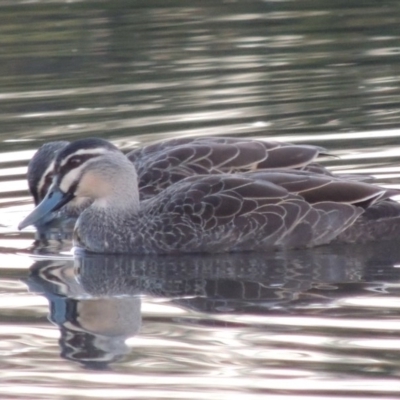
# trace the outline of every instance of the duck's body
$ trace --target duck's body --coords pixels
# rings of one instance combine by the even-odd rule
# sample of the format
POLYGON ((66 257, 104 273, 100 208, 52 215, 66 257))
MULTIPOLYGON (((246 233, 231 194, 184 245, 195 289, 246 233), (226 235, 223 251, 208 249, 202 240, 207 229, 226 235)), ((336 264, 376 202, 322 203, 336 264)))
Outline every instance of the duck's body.
POLYGON ((263 251, 279 248, 314 246, 331 242, 362 218, 366 210, 379 209, 379 204, 388 202, 387 198, 399 192, 394 190, 387 190, 374 185, 301 171, 280 170, 231 174, 201 175, 189 177, 171 185, 163 191, 144 201, 140 201, 135 167, 123 154, 108 142, 97 139, 84 139, 72 143, 60 151, 55 162, 55 181, 47 196, 34 212, 21 223, 21 228, 31 224, 74 198, 89 198, 93 203, 81 213, 76 225, 75 232, 76 244, 90 251, 104 253, 163 254, 196 252, 263 251))
MULTIPOLYGON (((150 198, 177 182, 193 175, 232 173, 250 171, 269 168, 302 169, 318 170, 320 174, 330 174, 325 168, 317 164, 312 163, 324 149, 316 146, 298 145, 287 143, 236 138, 204 137, 197 138, 185 138, 168 140, 139 148, 130 152, 125 156, 134 164, 137 174, 140 199, 145 200, 150 198)), ((29 188, 36 206, 42 201, 51 185, 54 172, 54 164, 57 154, 69 144, 66 140, 43 144, 35 154, 28 166, 28 178, 29 188)), ((86 198, 76 198, 57 212, 49 215, 45 221, 40 221, 44 227, 52 220, 70 218, 77 218, 85 208, 91 204, 91 200, 86 198)))
POLYGON ((295 247, 312 246, 330 242, 340 232, 352 223, 362 211, 346 204, 321 204, 313 207, 298 196, 289 193, 273 184, 242 177, 235 177, 228 175, 189 178, 172 186, 153 198, 142 203, 139 209, 131 209, 117 210, 108 204, 94 205, 83 212, 79 219, 76 229, 76 244, 90 251, 99 252, 145 254, 164 254, 200 252, 223 252, 256 250, 263 251, 281 247, 295 247))

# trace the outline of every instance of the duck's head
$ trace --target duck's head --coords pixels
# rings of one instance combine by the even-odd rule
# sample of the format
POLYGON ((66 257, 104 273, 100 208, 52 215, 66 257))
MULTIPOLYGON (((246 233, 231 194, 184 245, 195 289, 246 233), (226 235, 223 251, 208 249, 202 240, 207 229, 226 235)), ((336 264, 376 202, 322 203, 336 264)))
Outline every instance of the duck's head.
POLYGON ((133 168, 127 159, 118 148, 106 140, 95 138, 88 138, 75 141, 65 146, 57 154, 54 161, 54 165, 49 164, 49 168, 53 165, 54 174, 51 185, 46 195, 37 207, 19 224, 18 228, 22 229, 30 225, 35 225, 47 218, 49 214, 58 210, 73 199, 86 198, 92 201, 106 198, 113 193, 115 182, 119 180, 120 171, 127 163, 133 168))
POLYGON ((54 172, 54 165, 57 154, 70 143, 66 141, 55 141, 53 142, 47 143, 41 146, 28 164, 27 177, 29 190, 34 200, 35 206, 39 204, 47 194, 48 190, 52 183, 54 172))

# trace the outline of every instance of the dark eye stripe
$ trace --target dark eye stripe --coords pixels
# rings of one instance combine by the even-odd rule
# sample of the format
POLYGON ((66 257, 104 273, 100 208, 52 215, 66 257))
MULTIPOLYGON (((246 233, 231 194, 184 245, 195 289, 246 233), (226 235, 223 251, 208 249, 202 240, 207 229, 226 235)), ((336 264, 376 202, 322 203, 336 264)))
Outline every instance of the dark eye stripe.
POLYGON ((36 198, 34 199, 40 202, 43 198, 44 198, 47 193, 50 186, 51 186, 53 177, 53 173, 51 172, 45 176, 45 177, 40 188, 38 186, 37 199, 36 198))
POLYGON ((77 155, 70 158, 66 164, 62 166, 58 165, 56 167, 58 171, 57 172, 59 182, 66 173, 80 166, 86 162, 88 160, 95 157, 97 157, 101 154, 84 154, 80 155, 77 155))

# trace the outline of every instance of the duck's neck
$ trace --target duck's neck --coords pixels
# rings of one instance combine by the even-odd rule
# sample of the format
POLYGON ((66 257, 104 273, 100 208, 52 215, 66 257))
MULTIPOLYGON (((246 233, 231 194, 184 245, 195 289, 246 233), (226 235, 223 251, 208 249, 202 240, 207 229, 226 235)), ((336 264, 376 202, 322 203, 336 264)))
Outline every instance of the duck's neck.
POLYGON ((109 176, 108 178, 109 187, 106 191, 105 195, 94 200, 93 207, 105 211, 109 214, 125 216, 126 215, 133 215, 139 213, 140 205, 138 183, 136 171, 133 165, 128 160, 124 168, 119 170, 109 176))

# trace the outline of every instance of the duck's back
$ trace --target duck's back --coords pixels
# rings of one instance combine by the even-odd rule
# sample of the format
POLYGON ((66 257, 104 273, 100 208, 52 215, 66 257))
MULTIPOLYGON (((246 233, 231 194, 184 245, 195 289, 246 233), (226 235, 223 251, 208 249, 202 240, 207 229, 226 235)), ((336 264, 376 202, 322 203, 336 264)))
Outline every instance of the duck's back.
POLYGON ((177 139, 148 146, 130 153, 127 156, 134 164, 138 174, 141 199, 148 199, 173 184, 187 177, 199 175, 234 173, 264 169, 273 169, 284 168, 290 170, 294 168, 305 168, 325 150, 317 146, 295 145, 288 143, 230 138, 198 138, 197 140, 177 139))

